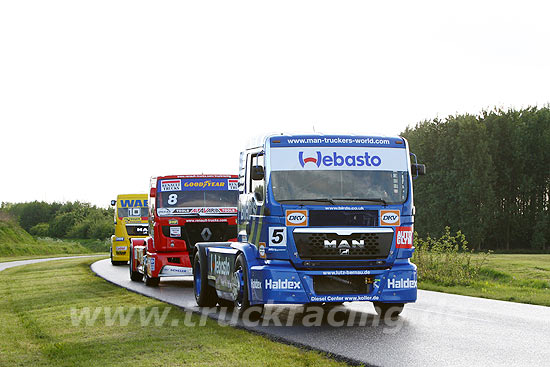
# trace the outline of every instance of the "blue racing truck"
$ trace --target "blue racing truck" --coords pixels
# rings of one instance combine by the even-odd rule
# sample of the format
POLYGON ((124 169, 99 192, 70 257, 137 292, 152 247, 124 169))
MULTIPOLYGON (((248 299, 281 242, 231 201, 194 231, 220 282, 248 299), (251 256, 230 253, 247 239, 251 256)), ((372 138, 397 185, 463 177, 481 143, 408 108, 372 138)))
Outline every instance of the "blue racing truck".
POLYGON ((380 315, 398 315, 406 303, 415 302, 417 297, 417 267, 409 261, 413 253, 413 233, 414 213, 412 179, 425 173, 425 166, 417 163, 404 138, 344 135, 272 135, 264 138, 241 153, 239 175, 238 242, 198 243, 193 261, 194 291, 198 306, 233 305, 240 314, 254 305, 275 304, 338 304, 351 301, 371 301, 380 315))

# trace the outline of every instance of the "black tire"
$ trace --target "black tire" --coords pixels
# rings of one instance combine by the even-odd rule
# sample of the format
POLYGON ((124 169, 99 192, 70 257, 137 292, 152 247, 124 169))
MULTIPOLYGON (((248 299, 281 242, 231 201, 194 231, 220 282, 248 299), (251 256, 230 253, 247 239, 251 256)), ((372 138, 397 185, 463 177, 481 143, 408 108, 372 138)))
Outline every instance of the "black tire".
POLYGON ((391 303, 373 302, 375 309, 377 313, 381 318, 386 318, 388 315, 390 318, 394 318, 398 317, 403 310, 404 306, 404 303, 391 303))
POLYGON ((129 272, 131 281, 142 281, 143 277, 137 270, 134 270, 134 261, 133 256, 134 252, 133 250, 133 246, 131 246, 130 249, 130 257, 129 272))
POLYGON ((240 292, 234 302, 234 308, 241 318, 246 313, 250 321, 254 321, 260 318, 263 312, 263 305, 250 306, 249 296, 247 268, 246 260, 243 254, 238 254, 235 264, 234 276, 240 276, 236 274, 238 274, 240 271, 242 275, 243 285, 242 291, 240 292))
POLYGON ((114 266, 118 265, 117 262, 113 260, 112 248, 112 244, 111 246, 110 251, 110 260, 112 265, 114 266))
POLYGON ((219 298, 218 301, 219 306, 221 307, 225 307, 231 309, 233 309, 234 305, 234 301, 227 300, 225 299, 219 298))
POLYGON ((148 286, 155 287, 159 285, 160 281, 160 277, 149 277, 148 273, 148 269, 147 266, 144 266, 144 281, 146 286, 148 286))
POLYGON ((216 306, 218 299, 215 288, 209 285, 207 276, 208 274, 208 266, 206 253, 204 248, 199 247, 195 253, 193 267, 193 286, 196 303, 200 307, 212 307, 216 306))

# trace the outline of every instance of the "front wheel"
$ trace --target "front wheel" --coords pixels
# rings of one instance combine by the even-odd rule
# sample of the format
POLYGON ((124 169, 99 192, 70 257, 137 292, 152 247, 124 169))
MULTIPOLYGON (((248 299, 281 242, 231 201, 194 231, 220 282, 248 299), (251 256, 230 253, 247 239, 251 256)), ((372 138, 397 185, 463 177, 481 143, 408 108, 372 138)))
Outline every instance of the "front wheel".
POLYGON ((403 310, 404 306, 404 303, 389 303, 377 302, 373 302, 376 311, 378 315, 382 318, 386 318, 386 316, 389 316, 390 318, 394 318, 400 315, 400 314, 403 310))
POLYGON ((148 273, 148 269, 147 266, 144 266, 144 275, 145 285, 154 287, 158 286, 160 281, 160 277, 149 277, 148 273))
POLYGON ((142 279, 142 274, 141 274, 136 270, 134 268, 135 261, 134 260, 134 253, 133 246, 131 246, 130 249, 130 253, 129 272, 131 281, 141 281, 142 279))
POLYGON ((234 308, 240 317, 248 313, 248 319, 252 321, 260 318, 263 312, 263 305, 259 305, 251 306, 250 303, 248 289, 248 280, 246 259, 243 254, 239 254, 235 263, 235 268, 232 281, 233 295, 235 300, 234 303, 234 308))
POLYGON ((218 299, 215 289, 208 284, 207 271, 208 273, 207 257, 204 249, 199 249, 195 253, 193 260, 193 286, 196 303, 200 307, 212 307, 216 306, 218 299))

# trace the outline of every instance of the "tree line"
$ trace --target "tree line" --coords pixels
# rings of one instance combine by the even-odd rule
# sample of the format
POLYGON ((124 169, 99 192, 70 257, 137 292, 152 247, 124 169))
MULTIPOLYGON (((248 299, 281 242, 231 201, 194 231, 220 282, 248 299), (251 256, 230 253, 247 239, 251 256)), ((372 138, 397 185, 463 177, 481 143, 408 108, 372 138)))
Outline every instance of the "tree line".
POLYGON ((466 114, 420 122, 413 127, 408 127, 402 134, 410 143, 411 151, 417 155, 419 163, 426 163, 428 174, 414 181, 414 197, 417 214, 415 218, 415 230, 423 237, 440 237, 447 225, 454 230, 461 230, 468 238, 470 245, 478 249, 544 251, 550 249, 550 109, 533 107, 519 110, 506 110, 496 109, 483 112, 477 116, 466 114))
POLYGON ((39 237, 93 239, 98 239, 102 240, 111 236, 114 229, 113 221, 114 213, 112 208, 106 209, 87 203, 77 202, 55 203, 49 203, 41 201, 35 201, 27 203, 1 203, 0 211, 16 219, 20 226, 32 235, 39 237))

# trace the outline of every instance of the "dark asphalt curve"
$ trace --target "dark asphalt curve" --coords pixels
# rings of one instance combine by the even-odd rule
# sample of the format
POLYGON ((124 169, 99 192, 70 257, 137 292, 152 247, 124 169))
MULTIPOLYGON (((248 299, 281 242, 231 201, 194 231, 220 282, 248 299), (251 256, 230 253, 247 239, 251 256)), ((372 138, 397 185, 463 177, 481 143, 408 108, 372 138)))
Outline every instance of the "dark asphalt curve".
MULTIPOLYGON (((346 360, 378 366, 541 366, 550 364, 550 307, 514 303, 419 290, 417 303, 406 305, 401 316, 395 320, 379 320, 370 302, 352 302, 336 308, 317 326, 310 326, 311 320, 301 306, 266 306, 264 315, 278 315, 278 317, 265 317, 256 325, 243 325, 240 321, 238 326, 266 335, 270 338, 327 352, 346 360), (333 320, 345 322, 344 326, 334 326, 333 320)), ((159 287, 146 287, 142 282, 130 282, 127 266, 112 266, 108 259, 95 262, 91 267, 94 272, 108 281, 136 292, 194 312, 209 312, 209 316, 219 320, 224 318, 215 310, 202 310, 196 306, 193 294, 191 277, 162 279, 159 287)))

